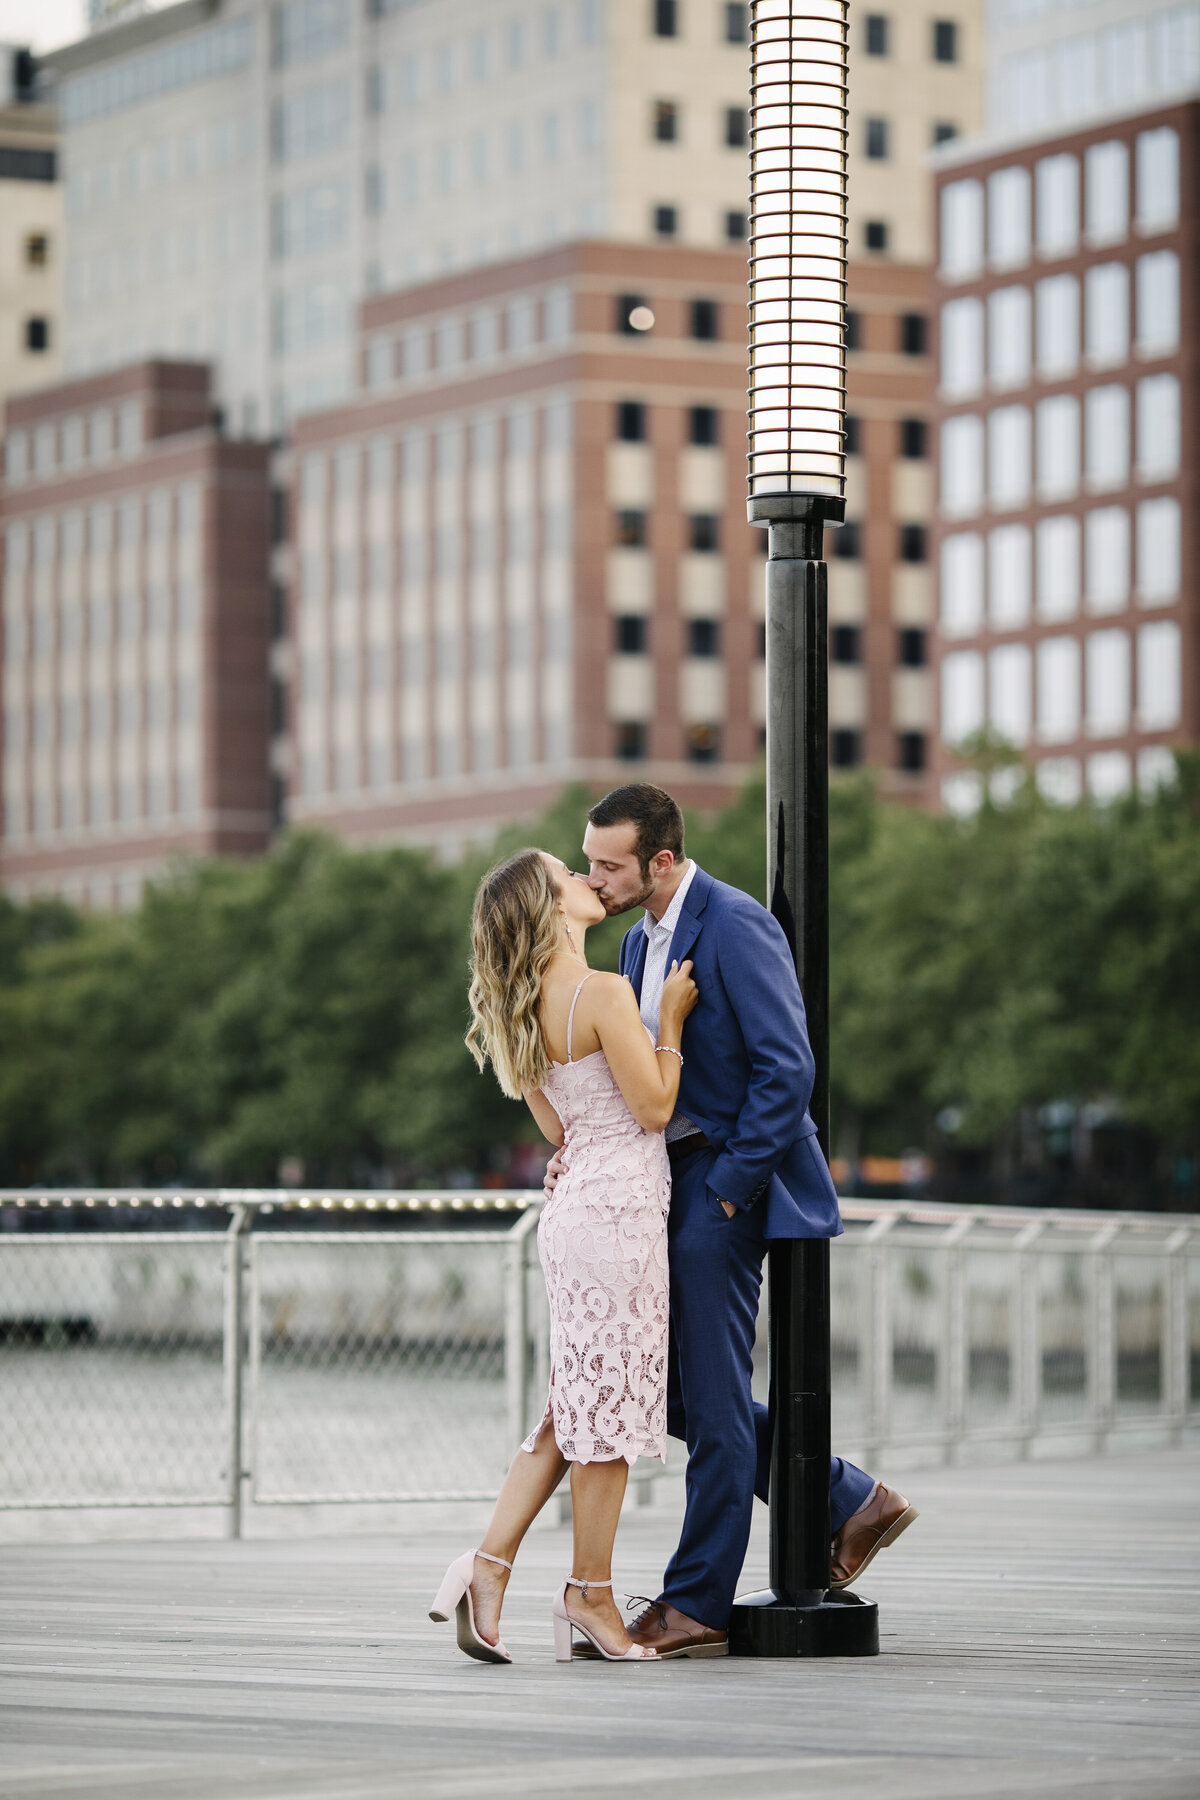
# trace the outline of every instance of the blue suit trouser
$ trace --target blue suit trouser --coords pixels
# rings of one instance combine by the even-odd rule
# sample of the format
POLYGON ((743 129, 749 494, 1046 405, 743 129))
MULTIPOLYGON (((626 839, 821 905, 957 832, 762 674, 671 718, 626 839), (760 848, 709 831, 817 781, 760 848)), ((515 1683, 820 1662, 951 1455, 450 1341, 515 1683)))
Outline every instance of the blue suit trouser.
MULTIPOLYGON (((705 1183, 714 1154, 699 1152, 680 1163, 674 1172, 668 1230, 671 1288, 667 1431, 687 1443, 686 1506, 680 1541, 664 1576, 663 1598, 691 1618, 713 1629, 726 1629, 749 1541, 754 1496, 768 1499, 771 1445, 767 1409, 751 1397, 752 1362, 765 1251, 762 1210, 758 1205, 729 1217, 705 1183)), ((872 1492, 874 1478, 836 1456, 831 1461, 831 1530, 835 1534, 872 1492)))

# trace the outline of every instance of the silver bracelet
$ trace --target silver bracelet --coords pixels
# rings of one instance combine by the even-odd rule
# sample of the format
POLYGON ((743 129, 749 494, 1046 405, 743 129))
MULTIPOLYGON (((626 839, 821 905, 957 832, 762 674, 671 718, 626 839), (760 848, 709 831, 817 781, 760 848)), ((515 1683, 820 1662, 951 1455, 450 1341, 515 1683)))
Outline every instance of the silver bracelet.
POLYGON ((683 1059, 681 1051, 664 1044, 655 1044, 655 1052, 664 1051, 678 1057, 682 1069, 683 1063, 683 1059))

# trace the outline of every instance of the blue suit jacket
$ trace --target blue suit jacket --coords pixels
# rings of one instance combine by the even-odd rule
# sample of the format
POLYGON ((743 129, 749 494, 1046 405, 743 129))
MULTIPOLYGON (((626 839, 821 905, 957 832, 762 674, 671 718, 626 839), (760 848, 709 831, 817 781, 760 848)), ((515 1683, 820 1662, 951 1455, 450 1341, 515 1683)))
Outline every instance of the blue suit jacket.
MULTIPOLYGON (((700 1000, 683 1027, 683 1067, 677 1107, 703 1131, 718 1152, 707 1179, 712 1192, 739 1207, 764 1206, 766 1238, 831 1237, 842 1233, 836 1193, 808 1109, 815 1074, 803 1003, 789 948, 778 922, 752 897, 709 876, 697 866, 673 936, 667 961, 692 958, 700 1000)), ((623 938, 619 966, 640 996, 647 942, 641 921, 623 938)))

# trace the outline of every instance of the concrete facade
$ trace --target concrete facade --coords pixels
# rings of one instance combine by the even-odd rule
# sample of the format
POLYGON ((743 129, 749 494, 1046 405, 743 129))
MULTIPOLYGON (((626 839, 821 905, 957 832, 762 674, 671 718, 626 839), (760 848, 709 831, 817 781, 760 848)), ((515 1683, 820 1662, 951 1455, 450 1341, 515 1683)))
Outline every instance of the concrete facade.
MULTIPOLYGON (((954 807, 979 803, 979 774, 956 767, 955 745, 983 730, 1019 749, 1049 799, 1114 798, 1135 783, 1150 787, 1170 772, 1169 744, 1200 735, 1200 569, 1198 558, 1197 321, 1200 101, 1098 123, 1084 131, 957 159, 938 174, 942 235, 936 302, 941 377, 935 414, 941 461, 938 523, 940 724, 936 774, 943 797, 954 807)), ((992 779, 1001 798, 1014 777, 1004 771, 992 779)))
POLYGON ((208 371, 198 365, 150 363, 11 400, 7 410, 7 471, 0 513, 4 536, 3 759, 4 817, 0 877, 15 897, 50 891, 100 907, 135 904, 144 882, 180 853, 247 855, 265 848, 271 826, 268 659, 270 506, 267 447, 224 440, 215 429, 208 371))
POLYGON ((52 107, 14 99, 0 106, 0 400, 58 379, 61 366, 61 276, 63 255, 62 196, 57 176, 57 131, 52 107))

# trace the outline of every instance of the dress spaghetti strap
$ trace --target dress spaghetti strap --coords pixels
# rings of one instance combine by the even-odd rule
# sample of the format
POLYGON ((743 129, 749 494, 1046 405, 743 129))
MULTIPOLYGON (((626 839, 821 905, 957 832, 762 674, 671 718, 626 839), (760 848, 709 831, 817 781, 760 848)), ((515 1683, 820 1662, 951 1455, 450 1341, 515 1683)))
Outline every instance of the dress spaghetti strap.
POLYGON ((578 984, 573 996, 568 1016, 566 1036, 567 1050, 567 1064, 572 1063, 572 1033, 575 1010, 579 995, 583 986, 595 971, 589 971, 578 984))

